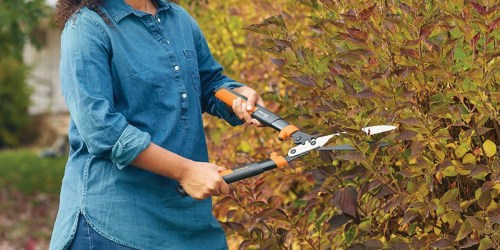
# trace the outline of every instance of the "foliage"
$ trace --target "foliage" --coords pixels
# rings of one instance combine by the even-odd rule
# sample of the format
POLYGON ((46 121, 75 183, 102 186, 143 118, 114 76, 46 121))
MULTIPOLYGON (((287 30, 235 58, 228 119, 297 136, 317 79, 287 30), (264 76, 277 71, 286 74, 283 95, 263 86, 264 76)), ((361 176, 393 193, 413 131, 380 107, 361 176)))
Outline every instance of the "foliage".
POLYGON ((37 154, 33 150, 25 149, 13 151, 0 151, 0 249, 48 249, 48 245, 58 206, 58 199, 66 158, 39 158, 37 154))
POLYGON ((22 57, 24 46, 28 40, 36 44, 36 39, 29 39, 29 37, 34 38, 33 32, 36 28, 40 18, 46 14, 46 8, 43 0, 23 1, 22 2, 11 0, 0 0, 0 23, 3 23, 0 27, 0 134, 0 148, 14 146, 18 145, 21 141, 29 122, 29 118, 27 112, 29 105, 29 97, 30 93, 26 84, 26 80, 28 72, 28 67, 24 65, 22 57))
POLYGON ((20 150, 12 151, 0 151, 0 187, 16 190, 29 194, 41 193, 52 194, 59 194, 61 183, 64 172, 64 167, 67 159, 65 157, 57 158, 40 158, 33 150, 20 150))
MULTIPOLYGON (((233 186, 233 193, 215 203, 215 212, 224 224, 229 235, 239 235, 242 239, 241 248, 391 248, 453 248, 474 246, 483 249, 500 247, 499 222, 500 163, 498 149, 500 143, 499 108, 499 31, 500 13, 497 5, 489 1, 372 1, 365 3, 357 1, 301 0, 299 5, 288 0, 282 7, 283 15, 271 17, 246 29, 262 35, 259 47, 270 53, 277 68, 289 82, 275 86, 265 97, 279 102, 281 106, 273 107, 290 121, 307 131, 325 134, 341 130, 352 132, 336 139, 335 143, 351 143, 358 149, 354 152, 335 152, 307 158, 290 169, 280 170, 233 186), (398 131, 387 135, 367 137, 357 131, 362 127, 378 124, 398 124, 398 131), (369 146, 367 140, 392 142, 389 147, 369 146), (286 11, 292 6, 302 11, 286 11)), ((239 149, 238 159, 252 160, 248 153, 262 157, 264 148, 280 149, 264 137, 261 141, 240 141, 227 143, 216 156, 234 155, 234 148, 239 149)), ((235 136, 223 135, 217 139, 234 141, 235 136)))
POLYGON ((59 203, 58 195, 50 195, 43 193, 29 194, 8 188, 3 187, 0 191, 0 249, 24 249, 28 250, 43 249, 48 249, 51 234, 59 203))

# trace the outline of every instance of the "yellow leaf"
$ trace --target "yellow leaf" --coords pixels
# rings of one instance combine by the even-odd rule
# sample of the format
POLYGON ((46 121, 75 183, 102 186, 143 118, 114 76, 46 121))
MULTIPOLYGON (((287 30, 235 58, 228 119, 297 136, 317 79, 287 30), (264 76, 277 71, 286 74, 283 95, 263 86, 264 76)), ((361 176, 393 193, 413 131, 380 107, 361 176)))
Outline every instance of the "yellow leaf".
POLYGON ((461 175, 469 175, 471 172, 471 170, 464 169, 462 168, 458 168, 458 173, 461 175))
POLYGON ((457 175, 458 174, 457 170, 455 166, 450 166, 446 167, 443 171, 443 175, 447 177, 452 177, 457 175))
POLYGON ((440 162, 444 161, 445 157, 445 153, 442 151, 437 151, 436 154, 437 158, 441 161, 440 162))
POLYGON ((466 164, 469 163, 474 165, 476 164, 476 160, 475 156, 471 153, 467 153, 463 158, 462 160, 462 164, 466 164))
POLYGON ((492 201, 488 207, 487 206, 486 211, 498 211, 499 206, 498 203, 497 203, 494 201, 492 201))
POLYGON ((487 157, 491 157, 496 154, 497 148, 497 146, 490 140, 486 140, 483 144, 483 148, 487 157))
POLYGON ((467 221, 464 221, 464 222, 461 226, 459 230, 458 234, 455 240, 455 241, 459 241, 464 238, 472 232, 472 228, 471 224, 467 221))
POLYGON ((458 147, 455 150, 455 154, 457 158, 457 159, 461 158, 467 153, 467 149, 463 146, 462 145, 458 147))

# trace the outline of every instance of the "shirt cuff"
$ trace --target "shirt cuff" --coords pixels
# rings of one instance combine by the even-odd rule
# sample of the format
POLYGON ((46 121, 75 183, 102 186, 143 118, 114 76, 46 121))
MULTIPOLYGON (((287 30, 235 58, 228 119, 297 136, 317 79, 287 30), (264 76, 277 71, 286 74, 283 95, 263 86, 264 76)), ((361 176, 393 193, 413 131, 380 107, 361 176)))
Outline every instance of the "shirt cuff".
POLYGON ((141 131, 134 126, 128 125, 123 132, 115 145, 113 146, 111 154, 111 159, 120 170, 124 168, 130 164, 138 155, 150 145, 151 141, 151 136, 147 133, 141 131))

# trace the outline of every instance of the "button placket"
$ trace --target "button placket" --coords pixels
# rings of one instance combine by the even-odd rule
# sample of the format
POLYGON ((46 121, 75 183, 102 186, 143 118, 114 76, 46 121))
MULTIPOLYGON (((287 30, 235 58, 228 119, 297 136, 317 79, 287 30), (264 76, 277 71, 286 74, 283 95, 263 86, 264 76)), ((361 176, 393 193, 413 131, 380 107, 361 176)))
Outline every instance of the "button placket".
POLYGON ((177 86, 179 91, 180 113, 182 125, 183 129, 187 130, 189 127, 188 115, 189 105, 188 106, 189 97, 186 91, 182 78, 180 65, 170 45, 171 43, 167 36, 166 32, 162 29, 161 24, 161 20, 159 16, 155 17, 151 16, 148 20, 148 26, 152 28, 153 34, 158 41, 167 52, 170 63, 174 77, 174 81, 177 86))

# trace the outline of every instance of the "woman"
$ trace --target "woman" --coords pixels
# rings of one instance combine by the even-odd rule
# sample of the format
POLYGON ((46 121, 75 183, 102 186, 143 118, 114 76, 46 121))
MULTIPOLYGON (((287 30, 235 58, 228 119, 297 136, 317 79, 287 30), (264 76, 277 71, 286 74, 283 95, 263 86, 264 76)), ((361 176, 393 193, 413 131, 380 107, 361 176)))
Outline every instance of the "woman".
POLYGON ((206 42, 196 22, 180 7, 164 0, 59 0, 56 18, 63 24, 61 59, 61 75, 62 89, 71 117, 69 133, 71 149, 62 185, 60 206, 51 241, 50 249, 227 249, 227 244, 223 231, 211 212, 211 196, 229 193, 229 187, 218 174, 223 168, 209 163, 201 115, 206 112, 224 119, 235 126, 243 122, 260 126, 248 113, 256 103, 263 105, 262 100, 255 91, 223 75, 221 66, 213 59, 206 42), (216 99, 213 92, 220 87, 229 87, 249 98, 247 106, 239 99, 233 103, 232 110, 216 99), (182 197, 175 190, 180 183, 191 197, 182 197))

